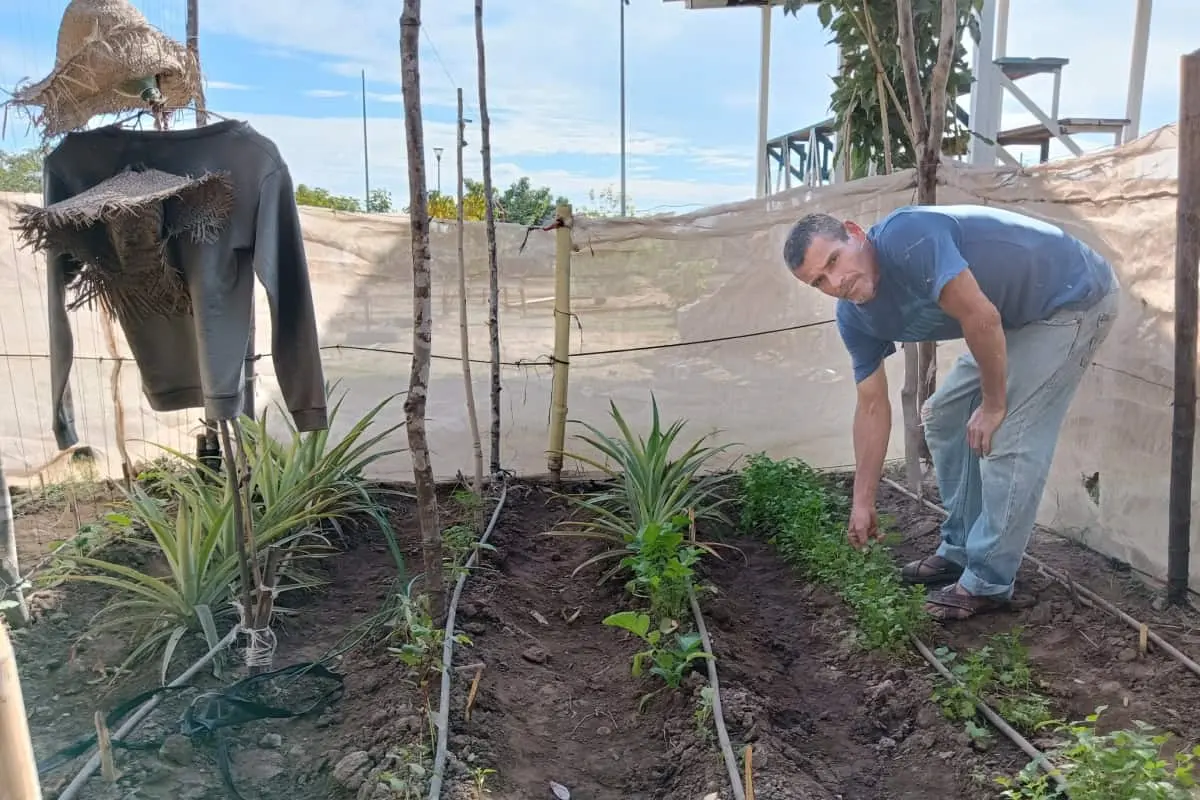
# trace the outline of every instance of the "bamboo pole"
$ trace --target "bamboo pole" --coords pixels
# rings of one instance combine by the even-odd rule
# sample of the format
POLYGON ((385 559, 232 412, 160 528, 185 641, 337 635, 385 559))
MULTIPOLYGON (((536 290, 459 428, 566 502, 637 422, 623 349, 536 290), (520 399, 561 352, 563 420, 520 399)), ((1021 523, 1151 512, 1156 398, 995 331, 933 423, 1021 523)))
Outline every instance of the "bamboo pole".
POLYGON ((20 572, 16 541, 16 530, 12 507, 11 497, 2 465, 0 465, 0 603, 7 601, 13 603, 0 613, 13 628, 25 627, 30 621, 29 610, 24 596, 23 581, 20 572))
POLYGON ((14 652, 6 626, 0 623, 0 797, 4 800, 41 800, 41 792, 14 652))
POLYGON ((571 311, 570 298, 571 235, 572 209, 568 203, 557 206, 556 213, 555 301, 553 375, 551 405, 551 424, 548 457, 548 467, 555 485, 560 483, 564 455, 569 363, 569 346, 571 311))

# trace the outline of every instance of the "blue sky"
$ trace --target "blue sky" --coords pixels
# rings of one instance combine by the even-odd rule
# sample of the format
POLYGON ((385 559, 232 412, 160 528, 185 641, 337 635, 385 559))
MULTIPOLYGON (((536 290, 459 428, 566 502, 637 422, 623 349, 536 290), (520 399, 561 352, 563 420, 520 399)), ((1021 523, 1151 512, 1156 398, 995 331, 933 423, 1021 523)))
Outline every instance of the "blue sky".
MULTIPOLYGON (((360 70, 367 70, 371 182, 402 200, 407 194, 405 147, 399 85, 398 0, 200 0, 202 57, 211 110, 247 120, 279 145, 297 181, 359 196, 363 193, 360 70)), ((753 195, 760 13, 755 9, 685 10, 682 3, 636 0, 626 10, 629 197, 639 210, 683 210, 753 195)), ((618 28, 619 0, 486 0, 485 9, 494 181, 503 187, 523 174, 582 204, 590 191, 618 185, 618 28)), ((1010 55, 1069 57, 1064 79, 1062 114, 1123 117, 1135 0, 1011 0, 1010 55)), ((455 88, 462 85, 469 118, 466 174, 480 175, 473 4, 468 0, 426 0, 421 47, 425 132, 431 188, 436 188, 435 146, 443 146, 442 188, 453 190, 455 88)), ((774 11, 770 134, 776 136, 826 117, 835 53, 811 10, 788 18, 774 11)), ((1178 57, 1195 46, 1195 0, 1159 0, 1155 3, 1142 132, 1178 119, 1178 57)), ((0 88, 9 89, 23 78, 40 78, 52 67, 57 26, 67 0, 0 4, 0 88)), ((182 40, 185 0, 134 0, 152 23, 182 40)), ((23 121, 10 115, 0 148, 17 150, 33 141, 23 121)), ((1005 127, 1031 123, 1034 118, 1011 98, 1005 100, 1005 127)), ((1032 79, 1021 85, 1034 100, 1048 106, 1050 83, 1032 79)), ((1082 140, 1090 148, 1112 141, 1104 137, 1082 140)))

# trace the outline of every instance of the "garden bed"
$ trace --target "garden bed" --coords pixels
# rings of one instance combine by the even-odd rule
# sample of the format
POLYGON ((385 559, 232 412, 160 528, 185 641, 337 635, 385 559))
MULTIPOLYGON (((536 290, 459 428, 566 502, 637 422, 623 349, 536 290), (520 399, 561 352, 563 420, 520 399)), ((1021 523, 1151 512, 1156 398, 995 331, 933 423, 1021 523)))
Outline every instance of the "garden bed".
MULTIPOLYGON (((596 569, 570 573, 597 548, 588 541, 540 536, 573 512, 542 485, 513 483, 481 566, 469 578, 458 613, 458 628, 470 640, 456 646, 445 798, 554 798, 551 781, 568 789, 572 800, 733 797, 714 733, 702 661, 678 691, 663 690, 641 704, 662 682, 629 672, 637 641, 601 620, 630 605, 619 580, 598 587, 596 569)), ((972 738, 962 720, 948 720, 931 697, 941 682, 911 650, 865 650, 855 638, 861 624, 833 587, 812 584, 767 542, 768 535, 709 530, 701 533, 738 548, 697 564, 701 603, 717 659, 725 720, 738 758, 750 744, 757 798, 890 800, 997 797, 996 775, 1014 775, 1028 760, 1004 738, 972 738)), ((291 603, 298 613, 281 625, 275 668, 336 655, 330 665, 345 674, 345 696, 320 715, 256 722, 227 731, 235 783, 245 798, 423 798, 435 737, 429 714, 439 705, 436 679, 420 687, 383 626, 366 627, 397 594, 395 567, 383 537, 366 527, 347 534, 346 549, 322 565, 329 585, 291 603)), ((1127 727, 1137 718, 1196 741, 1200 727, 1188 709, 1200 705, 1200 680, 1157 652, 1138 654, 1136 633, 1106 613, 1075 606, 1068 591, 1031 572, 1021 578, 1040 598, 1035 608, 929 630, 929 642, 962 653, 1020 625, 1035 675, 1058 713, 1078 719, 1107 703, 1103 724, 1127 727)), ((106 595, 96 587, 71 583, 35 600, 40 622, 14 639, 39 758, 91 731, 92 715, 158 682, 157 661, 110 684, 122 643, 113 636, 77 641, 106 595)), ((81 798, 226 799, 213 747, 172 737, 161 751, 116 751, 122 781, 111 787, 95 776, 81 798)), ((1033 552, 1080 577, 1186 650, 1200 649, 1186 614, 1155 611, 1135 580, 1100 557, 1040 534, 1033 552)), ((893 489, 883 491, 881 507, 902 534, 892 553, 899 562, 926 553, 936 543, 936 515, 893 489)), ((134 738, 162 738, 174 727, 190 695, 165 700, 134 738)), ((414 509, 401 502, 390 515, 410 564, 419 563, 414 509)), ((202 641, 186 640, 172 675, 206 649, 202 641)), ((45 781, 48 799, 77 769, 63 768, 45 781)), ((443 496, 444 524, 454 524, 453 499, 443 496)), ((219 685, 206 671, 200 684, 219 685)))

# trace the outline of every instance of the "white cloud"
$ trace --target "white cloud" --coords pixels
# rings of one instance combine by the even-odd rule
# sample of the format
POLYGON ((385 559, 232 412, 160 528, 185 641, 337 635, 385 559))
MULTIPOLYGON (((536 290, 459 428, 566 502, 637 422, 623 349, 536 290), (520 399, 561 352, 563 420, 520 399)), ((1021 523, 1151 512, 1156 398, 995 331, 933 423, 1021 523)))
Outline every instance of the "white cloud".
POLYGON ((304 92, 306 96, 318 99, 330 99, 347 97, 350 93, 347 91, 339 90, 317 89, 311 89, 304 92))
POLYGON ((252 89, 253 87, 244 84, 213 80, 205 80, 206 89, 230 91, 247 91, 252 89))

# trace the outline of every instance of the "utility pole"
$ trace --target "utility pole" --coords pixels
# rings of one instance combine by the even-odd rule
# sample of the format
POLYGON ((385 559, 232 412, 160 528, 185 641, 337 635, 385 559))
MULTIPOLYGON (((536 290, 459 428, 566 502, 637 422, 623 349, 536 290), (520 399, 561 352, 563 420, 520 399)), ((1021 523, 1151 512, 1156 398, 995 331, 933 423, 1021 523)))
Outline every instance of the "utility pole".
POLYGON ((441 195, 442 190, 440 166, 444 149, 443 147, 433 147, 436 161, 436 182, 438 195, 441 195))
POLYGON ((370 186, 369 167, 368 133, 367 126, 367 97, 365 75, 365 69, 361 72, 363 148, 365 193, 365 203, 364 207, 365 211, 370 212, 370 198, 371 190, 370 186))
MULTIPOLYGON (((186 7, 186 47, 194 59, 199 71, 200 62, 198 29, 199 31, 198 4, 199 0, 187 0, 186 7)), ((195 119, 197 128, 207 125, 207 113, 202 80, 200 92, 196 100, 195 109, 195 119)))
POLYGON ((623 218, 626 214, 626 102, 625 32, 625 8, 630 0, 618 0, 620 8, 620 120, 620 213, 623 218))

